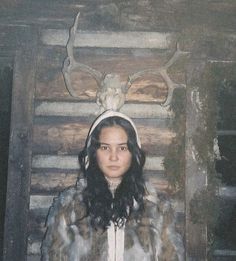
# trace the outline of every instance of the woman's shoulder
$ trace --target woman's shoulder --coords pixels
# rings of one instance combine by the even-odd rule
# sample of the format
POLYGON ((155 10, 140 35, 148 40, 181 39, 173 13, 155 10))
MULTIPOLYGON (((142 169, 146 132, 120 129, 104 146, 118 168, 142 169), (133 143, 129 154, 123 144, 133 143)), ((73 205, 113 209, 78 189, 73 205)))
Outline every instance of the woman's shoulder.
POLYGON ((159 209, 163 212, 169 211, 172 207, 172 201, 170 197, 166 192, 162 191, 161 191, 156 187, 149 181, 146 181, 145 183, 146 191, 145 200, 152 203, 153 204, 157 205, 159 209))
POLYGON ((83 200, 82 193, 85 186, 85 183, 83 179, 79 179, 76 185, 70 187, 62 191, 58 196, 53 199, 53 202, 49 210, 47 221, 47 224, 51 224, 49 223, 54 222, 55 216, 64 215, 68 212, 72 212, 74 209, 78 210, 78 208, 83 208, 83 200))

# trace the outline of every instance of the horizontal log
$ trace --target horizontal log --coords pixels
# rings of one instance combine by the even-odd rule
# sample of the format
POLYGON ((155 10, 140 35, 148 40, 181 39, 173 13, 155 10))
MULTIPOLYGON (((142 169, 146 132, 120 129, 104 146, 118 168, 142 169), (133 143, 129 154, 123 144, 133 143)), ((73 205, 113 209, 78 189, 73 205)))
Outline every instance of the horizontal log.
MULTIPOLYGON (((157 72, 160 67, 164 65, 173 54, 174 50, 163 53, 148 49, 142 50, 119 50, 103 49, 101 50, 84 48, 86 49, 80 49, 75 52, 75 60, 105 74, 114 74, 119 75, 121 85, 126 85, 129 76, 140 71, 152 69, 156 71, 155 75, 147 73, 138 79, 134 81, 126 95, 126 101, 131 102, 154 102, 163 103, 167 95, 167 87, 162 77, 157 72)), ((45 99, 50 100, 54 99, 75 100, 70 95, 66 87, 62 73, 62 64, 65 58, 64 50, 41 48, 39 55, 35 94, 36 99, 45 99)), ((78 100, 95 102, 96 98, 96 94, 99 88, 97 83, 91 75, 91 74, 83 72, 79 69, 75 69, 71 74, 71 83, 78 100)), ((183 56, 173 65, 169 71, 171 79, 176 82, 181 83, 185 83, 185 72, 186 57, 183 56)))
POLYGON ((48 212, 48 210, 52 204, 53 200, 57 195, 31 195, 30 198, 30 210, 37 210, 42 209, 43 212, 43 209, 46 214, 48 212))
MULTIPOLYGON (((32 254, 34 255, 29 254, 27 257, 27 261, 41 261, 41 255, 39 254, 34 254, 36 255, 32 254)), ((29 250, 30 249, 30 245, 28 245, 29 250)))
MULTIPOLYGON (((27 252, 28 255, 39 255, 41 252, 41 247, 42 241, 28 241, 27 252)), ((28 259, 26 260, 28 261, 28 259)))
MULTIPOLYGON (((61 169, 74 170, 78 170, 79 168, 78 156, 76 155, 69 155, 71 156, 66 155, 62 156, 63 155, 34 155, 32 161, 32 167, 38 169, 38 168, 43 169, 61 169)), ((163 157, 157 157, 151 156, 146 158, 146 162, 144 168, 148 170, 163 170, 163 157)))
POLYGON ((150 171, 152 172, 146 172, 144 173, 145 179, 146 180, 151 183, 154 187, 160 191, 167 191, 169 186, 169 183, 166 177, 166 176, 163 171, 158 171, 160 172, 154 171, 150 171))
POLYGON ((57 171, 58 172, 49 172, 46 171, 42 172, 36 172, 32 173, 31 178, 31 194, 45 193, 46 192, 51 194, 59 192, 63 190, 68 187, 75 185, 79 174, 78 171, 74 172, 68 172, 70 173, 63 172, 61 173, 57 171))
MULTIPOLYGON (((40 194, 55 194, 62 191, 67 188, 75 185, 78 177, 82 174, 77 171, 72 172, 72 171, 65 172, 64 170, 62 171, 56 170, 58 171, 52 171, 48 170, 42 170, 34 171, 31 176, 31 195, 40 194)), ((144 175, 145 179, 150 181, 157 189, 162 191, 168 189, 168 181, 165 176, 163 171, 149 171, 145 170, 144 175)))
POLYGON ((218 193, 220 197, 234 200, 236 201, 236 186, 220 186, 219 189, 218 193))
MULTIPOLYGON (((35 154, 54 154, 52 153, 61 154, 78 154, 80 150, 84 147, 86 137, 91 123, 85 122, 74 122, 72 119, 72 122, 54 122, 50 121, 48 124, 48 118, 43 122, 41 118, 40 124, 35 123, 33 130, 33 147, 32 149, 35 154)), ((169 129, 164 127, 160 128, 150 125, 147 120, 143 120, 143 124, 136 124, 138 130, 142 145, 143 149, 148 152, 149 155, 157 155, 155 156, 165 155, 167 148, 175 134, 169 129)))
POLYGON ((220 136, 236 136, 236 130, 219 130, 218 132, 217 130, 217 135, 220 136))
MULTIPOLYGON (((173 54, 174 50, 167 51, 163 54, 154 50, 147 49, 143 50, 125 50, 97 49, 90 49, 86 48, 81 50, 76 50, 75 55, 75 60, 105 74, 114 74, 119 75, 121 85, 126 85, 129 76, 140 71, 147 70, 156 70, 156 75, 147 73, 138 79, 134 81, 126 95, 126 101, 131 102, 154 102, 163 103, 167 95, 167 87, 161 76, 157 72, 161 66, 163 66, 173 54)), ((66 55, 63 50, 43 48, 39 55, 35 94, 36 99, 60 99, 74 100, 67 91, 62 73, 62 64, 66 55)), ((95 101, 97 92, 99 87, 91 74, 83 72, 76 68, 71 74, 71 83, 76 94, 78 100, 87 101, 95 101)), ((186 57, 183 56, 173 65, 169 71, 172 80, 179 83, 185 83, 185 72, 186 57)))
MULTIPOLYGON (((47 82, 37 82, 36 89, 36 98, 42 100, 42 99, 53 100, 57 99, 70 100, 74 101, 75 100, 81 101, 96 102, 96 96, 99 86, 91 76, 91 75, 79 72, 73 72, 71 75, 71 80, 73 88, 77 96, 76 99, 70 96, 68 91, 65 86, 64 80, 60 71, 51 81, 47 82)), ((167 97, 167 87, 162 78, 156 76, 146 75, 141 78, 136 80, 132 85, 126 95, 126 102, 138 102, 142 101, 144 103, 155 102, 159 104, 164 103, 167 97)), ((127 72, 124 78, 120 82, 122 86, 126 84, 128 77, 127 72)), ((50 73, 50 69, 49 71, 45 73, 50 73)), ((120 77, 123 75, 119 75, 120 77)))
POLYGON ((73 18, 80 9, 81 15, 79 22, 79 27, 85 30, 93 29, 102 30, 107 29, 140 31, 138 30, 173 30, 178 31, 192 24, 204 24, 205 28, 209 25, 209 27, 223 31, 232 31, 236 28, 234 27, 235 11, 235 1, 195 1, 190 5, 187 0, 175 1, 157 1, 153 2, 145 1, 127 1, 123 2, 111 1, 83 1, 48 1, 42 0, 39 2, 34 0, 29 7, 27 1, 18 2, 0 1, 3 6, 0 10, 0 25, 41 25, 42 28, 69 28, 73 22, 73 18), (191 20, 188 18, 191 14, 191 20))
POLYGON ((31 241, 35 241, 35 239, 39 239, 42 240, 46 231, 46 221, 49 209, 41 209, 41 212, 36 210, 30 210, 29 213, 28 219, 27 232, 29 236, 28 238, 28 242, 31 241))
MULTIPOLYGON (((174 33, 145 32, 106 32, 100 31, 94 32, 78 31, 76 34, 74 46, 77 47, 96 47, 107 48, 105 47, 114 48, 149 48, 168 49, 173 41, 175 37, 174 33)), ((66 46, 69 36, 69 30, 45 29, 47 30, 42 30, 41 36, 41 40, 43 44, 47 45, 60 46, 66 46)))
MULTIPOLYGON (((51 102, 43 101, 37 103, 35 109, 35 116, 69 116, 76 117, 81 116, 85 117, 92 116, 96 115, 98 113, 99 109, 98 105, 94 103, 78 102, 51 102)), ((169 118, 173 116, 168 107, 164 107, 157 104, 125 104, 120 111, 132 118, 169 118)))
POLYGON ((224 249, 218 249, 214 250, 214 256, 227 257, 235 257, 236 259, 236 250, 224 249))
MULTIPOLYGON (((31 195, 30 198, 30 211, 39 211, 40 209, 45 213, 47 213, 49 209, 53 202, 53 200, 58 194, 56 195, 31 195)), ((178 212, 184 212, 184 202, 179 200, 176 200, 176 199, 172 201, 173 206, 176 210, 178 212)), ((46 218, 46 215, 45 216, 46 218)))

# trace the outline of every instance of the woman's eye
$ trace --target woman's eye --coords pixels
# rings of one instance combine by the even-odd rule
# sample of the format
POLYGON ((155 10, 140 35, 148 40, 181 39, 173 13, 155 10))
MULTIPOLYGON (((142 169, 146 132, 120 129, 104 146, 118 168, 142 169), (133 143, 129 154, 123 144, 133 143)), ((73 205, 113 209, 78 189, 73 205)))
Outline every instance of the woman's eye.
POLYGON ((126 146, 121 146, 120 149, 122 151, 127 151, 128 149, 128 147, 126 146))
POLYGON ((108 150, 109 149, 108 146, 104 145, 101 145, 100 148, 102 150, 108 150))

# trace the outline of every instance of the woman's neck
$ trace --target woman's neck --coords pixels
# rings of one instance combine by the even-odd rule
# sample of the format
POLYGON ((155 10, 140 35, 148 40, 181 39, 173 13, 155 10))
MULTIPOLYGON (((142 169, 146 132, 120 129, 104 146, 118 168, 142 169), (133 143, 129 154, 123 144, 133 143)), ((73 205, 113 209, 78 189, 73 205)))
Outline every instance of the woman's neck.
POLYGON ((121 178, 113 179, 106 177, 105 177, 107 181, 108 185, 109 188, 112 193, 113 195, 115 191, 120 184, 122 180, 121 178))

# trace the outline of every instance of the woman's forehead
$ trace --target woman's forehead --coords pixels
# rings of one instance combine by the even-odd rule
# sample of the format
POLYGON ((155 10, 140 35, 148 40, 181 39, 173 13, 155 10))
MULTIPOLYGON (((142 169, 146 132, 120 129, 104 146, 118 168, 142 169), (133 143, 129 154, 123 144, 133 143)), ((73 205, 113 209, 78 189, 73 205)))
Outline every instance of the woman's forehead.
POLYGON ((122 127, 118 126, 113 126, 111 127, 106 127, 102 128, 102 129, 99 136, 99 141, 102 143, 113 144, 120 144, 127 143, 128 139, 128 137, 125 131, 122 127))

